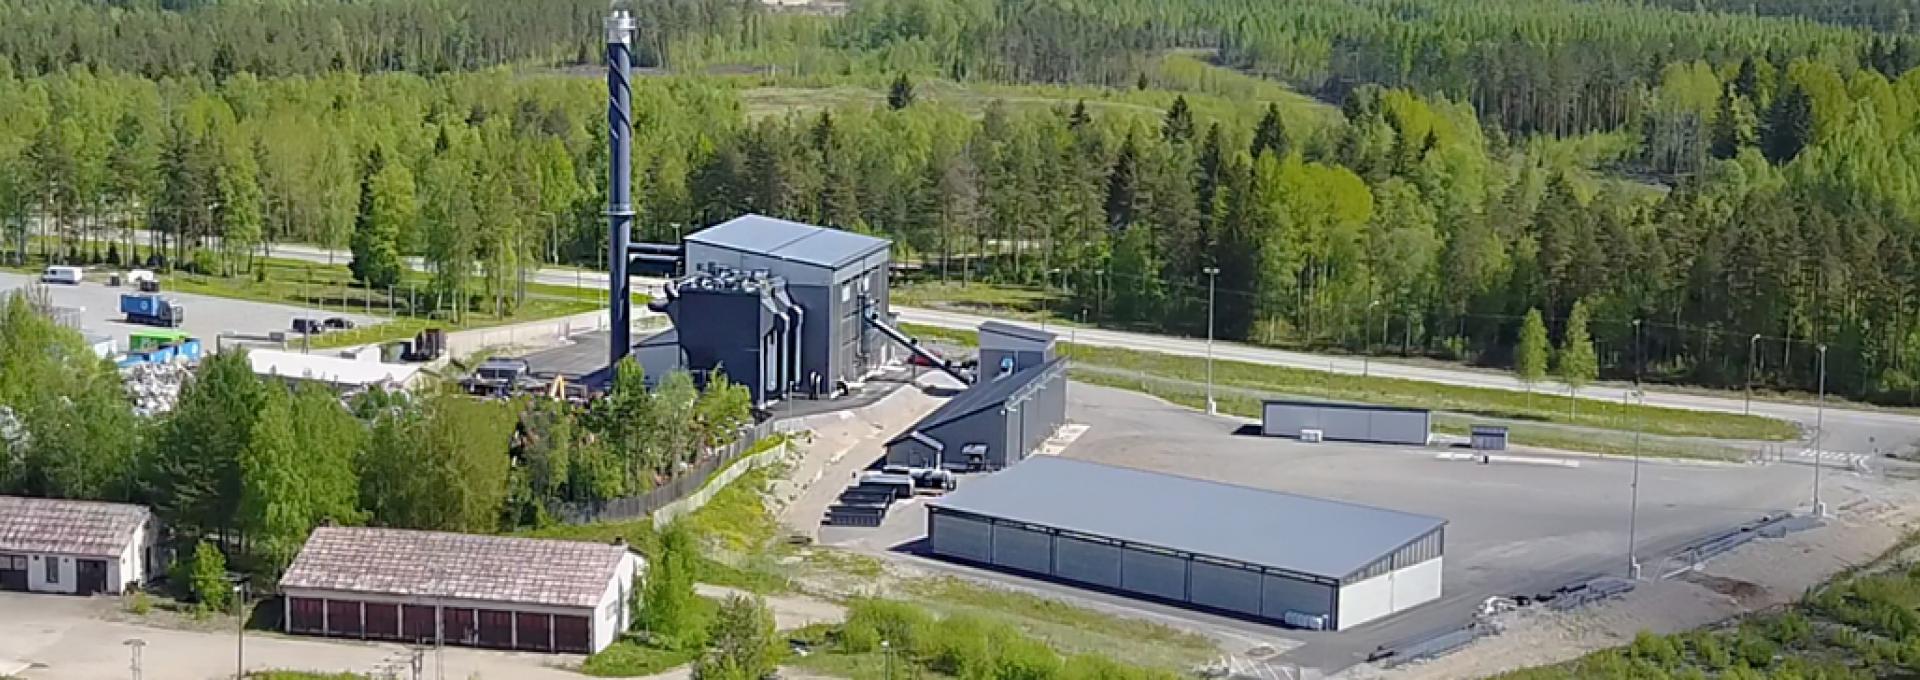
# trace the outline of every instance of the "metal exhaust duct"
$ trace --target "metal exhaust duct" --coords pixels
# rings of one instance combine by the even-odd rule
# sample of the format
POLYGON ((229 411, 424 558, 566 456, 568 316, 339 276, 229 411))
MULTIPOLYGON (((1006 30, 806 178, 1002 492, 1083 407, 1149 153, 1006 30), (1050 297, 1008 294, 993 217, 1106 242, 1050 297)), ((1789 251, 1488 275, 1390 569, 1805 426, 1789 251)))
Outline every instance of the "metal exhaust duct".
POLYGON ((609 200, 607 213, 609 222, 609 310, 611 331, 609 366, 614 367, 630 353, 631 283, 628 274, 629 243, 634 213, 631 195, 631 90, 630 75, 632 40, 637 25, 627 10, 613 10, 605 21, 607 53, 608 115, 610 153, 609 200))

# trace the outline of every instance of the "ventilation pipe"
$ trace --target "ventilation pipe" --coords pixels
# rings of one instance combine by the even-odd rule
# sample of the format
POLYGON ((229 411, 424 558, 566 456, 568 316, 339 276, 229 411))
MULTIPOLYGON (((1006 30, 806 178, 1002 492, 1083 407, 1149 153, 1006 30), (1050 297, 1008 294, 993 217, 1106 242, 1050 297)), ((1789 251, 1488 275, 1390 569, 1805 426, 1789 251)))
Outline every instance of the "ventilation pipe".
POLYGON ((632 41, 636 26, 635 21, 626 10, 615 10, 605 19, 608 96, 608 114, 610 159, 608 196, 609 244, 609 310, 611 330, 609 365, 615 366, 631 352, 631 282, 628 276, 629 243, 632 222, 635 214, 631 198, 631 93, 630 76, 632 41))

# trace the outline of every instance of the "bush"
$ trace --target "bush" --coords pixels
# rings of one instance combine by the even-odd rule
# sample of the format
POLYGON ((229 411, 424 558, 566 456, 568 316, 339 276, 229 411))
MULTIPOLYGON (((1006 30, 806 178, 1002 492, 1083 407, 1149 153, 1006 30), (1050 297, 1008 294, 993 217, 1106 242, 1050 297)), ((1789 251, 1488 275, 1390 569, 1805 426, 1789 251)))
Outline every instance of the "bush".
POLYGON ((722 605, 714 618, 709 637, 713 647, 694 664, 692 675, 695 680, 759 680, 772 674, 777 668, 779 656, 773 616, 761 598, 735 595, 722 605))
POLYGON ((203 612, 225 610, 230 598, 230 586, 226 578, 226 562, 223 554, 209 542, 202 540, 196 545, 189 573, 188 587, 192 596, 198 604, 198 609, 203 612))
POLYGON ((128 592, 124 599, 124 609, 129 613, 140 616, 148 615, 152 608, 151 598, 144 591, 135 589, 128 592))
POLYGON ((996 633, 996 626, 978 617, 957 613, 933 625, 924 650, 928 665, 934 670, 965 680, 983 680, 991 677, 994 669, 994 651, 989 641, 996 633))
POLYGON ((649 632, 660 646, 673 649, 698 649, 705 645, 707 634, 707 621, 693 588, 698 556, 697 540, 684 522, 674 522, 662 533, 660 549, 645 578, 643 606, 637 623, 649 632))
POLYGON ((1010 629, 1004 629, 1004 633, 992 642, 996 652, 994 680, 1051 680, 1060 677, 1062 665, 1059 655, 1041 642, 1018 634, 1010 629))
POLYGON ((215 250, 204 248, 198 248, 193 251, 188 267, 197 274, 206 275, 224 275, 224 262, 222 256, 215 250))
POLYGON ((882 641, 888 642, 894 650, 903 654, 916 654, 920 652, 933 618, 923 609, 906 603, 870 598, 861 598, 850 603, 848 619, 842 629, 840 640, 842 651, 849 653, 867 653, 879 650, 882 641))

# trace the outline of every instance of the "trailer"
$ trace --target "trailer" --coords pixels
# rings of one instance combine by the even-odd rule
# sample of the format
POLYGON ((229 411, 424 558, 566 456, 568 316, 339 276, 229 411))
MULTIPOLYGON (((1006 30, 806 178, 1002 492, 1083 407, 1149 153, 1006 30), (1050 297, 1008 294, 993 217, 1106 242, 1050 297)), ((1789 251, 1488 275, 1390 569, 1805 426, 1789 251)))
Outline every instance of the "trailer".
POLYGON ((180 326, 185 320, 185 308, 175 300, 151 293, 131 293, 120 296, 120 311, 125 314, 127 322, 172 328, 180 326))

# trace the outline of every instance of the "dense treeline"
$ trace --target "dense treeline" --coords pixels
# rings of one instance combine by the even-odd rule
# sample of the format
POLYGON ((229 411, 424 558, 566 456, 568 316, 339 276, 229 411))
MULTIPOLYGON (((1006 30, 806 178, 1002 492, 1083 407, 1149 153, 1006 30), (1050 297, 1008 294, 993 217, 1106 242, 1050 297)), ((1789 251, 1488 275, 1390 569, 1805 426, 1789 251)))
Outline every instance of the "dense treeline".
POLYGON ((1914 5, 1904 0, 1652 0, 1649 4, 1683 10, 1693 10, 1780 17, 1800 17, 1838 25, 1866 27, 1891 32, 1910 32, 1914 27, 1914 5))
POLYGON ((647 391, 637 366, 628 364, 610 396, 583 410, 548 400, 483 401, 451 393, 366 393, 346 402, 314 382, 292 387, 254 374, 243 351, 221 352, 203 363, 185 387, 177 410, 152 419, 135 418, 116 373, 70 330, 58 327, 36 309, 42 302, 15 292, 0 301, 0 493, 139 502, 153 506, 183 547, 205 538, 270 575, 290 563, 311 528, 324 522, 475 532, 545 524, 551 504, 605 500, 650 489, 708 451, 733 440, 750 420, 746 390, 721 380, 699 390, 683 372, 663 377, 660 390, 647 391))

